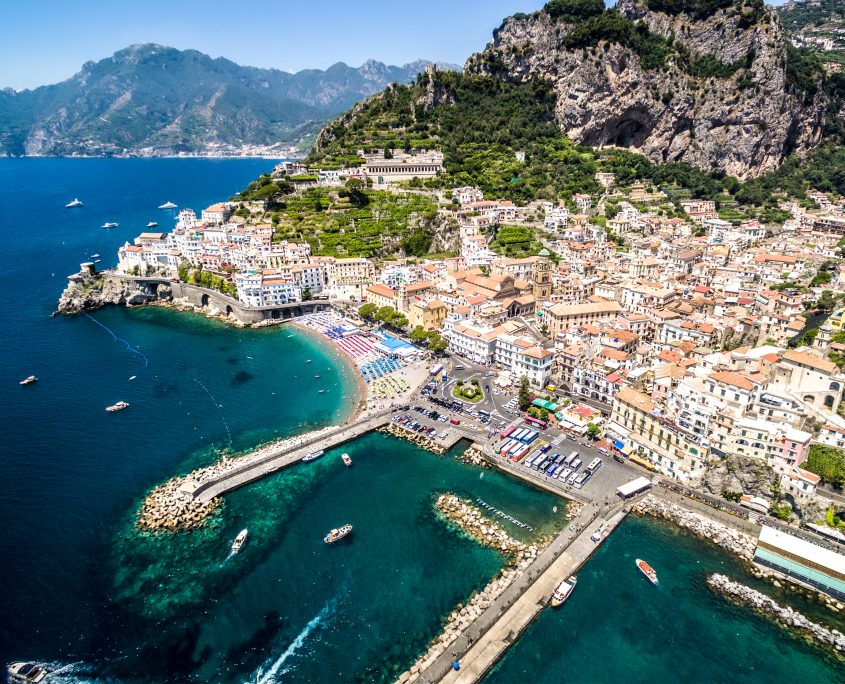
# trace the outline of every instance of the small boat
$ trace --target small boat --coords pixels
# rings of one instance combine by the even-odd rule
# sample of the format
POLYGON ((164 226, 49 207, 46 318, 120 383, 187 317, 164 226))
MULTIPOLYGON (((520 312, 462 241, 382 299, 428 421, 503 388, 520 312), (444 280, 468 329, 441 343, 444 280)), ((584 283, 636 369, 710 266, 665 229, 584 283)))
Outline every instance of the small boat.
POLYGON ((117 228, 119 224, 116 222, 107 222, 103 224, 102 228, 106 229, 117 228))
POLYGON ((577 583, 577 577, 573 575, 561 582, 553 593, 551 600, 552 607, 558 607, 564 603, 569 598, 577 583))
POLYGON ((158 226, 158 223, 155 221, 149 221, 146 227, 149 228, 153 228, 158 226))
POLYGON ((640 559, 636 559, 636 565, 641 572, 654 584, 658 584, 658 578, 656 573, 654 569, 645 561, 640 559))
POLYGON ((311 359, 307 359, 306 362, 307 363, 311 363, 311 359))
POLYGON ((130 405, 124 401, 120 401, 116 403, 105 408, 105 410, 109 412, 114 412, 122 410, 128 407, 130 405))
POLYGON ((179 206, 174 203, 168 201, 158 207, 160 209, 174 209, 178 207, 179 206))
POLYGON ((352 532, 353 527, 350 523, 339 528, 332 529, 324 538, 324 543, 331 544, 343 538, 352 532))
POLYGON ((325 389, 321 389, 317 391, 319 392, 317 393, 321 394, 326 392, 326 390, 325 389))
POLYGON ((302 462, 309 462, 317 459, 324 455, 323 449, 318 451, 309 453, 306 456, 302 458, 302 462))
POLYGON ((137 376, 135 375, 128 377, 129 382, 130 381, 135 380, 137 376))
POLYGON ((66 208, 79 208, 85 205, 77 198, 74 198, 74 200, 70 202, 65 205, 66 208))
POLYGON ((314 375, 315 380, 316 379, 319 379, 320 377, 320 375, 314 375))
POLYGON ((233 554, 239 552, 245 541, 247 537, 248 531, 247 529, 243 529, 237 536, 234 541, 231 547, 231 551, 233 554))
POLYGON ((100 258, 98 257, 102 256, 97 253, 96 253, 92 255, 91 254, 90 258, 94 259, 96 258, 100 258))
POLYGON ((13 662, 8 667, 9 682, 40 682, 47 676, 48 672, 43 666, 29 662, 13 662))
POLYGON ((37 382, 38 378, 34 375, 30 375, 19 383, 21 385, 28 385, 37 382))
POLYGON ((348 453, 343 453, 341 457, 345 465, 349 467, 352 466, 352 460, 348 453))

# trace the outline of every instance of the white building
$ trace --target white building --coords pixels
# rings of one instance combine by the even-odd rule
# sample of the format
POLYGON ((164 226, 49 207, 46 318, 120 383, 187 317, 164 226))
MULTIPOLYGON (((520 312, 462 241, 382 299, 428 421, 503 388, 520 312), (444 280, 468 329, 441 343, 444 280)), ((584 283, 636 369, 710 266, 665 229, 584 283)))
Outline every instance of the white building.
POLYGON ((300 286, 293 284, 277 273, 266 273, 247 271, 235 275, 234 278, 239 302, 249 306, 274 306, 301 301, 301 290, 300 286))

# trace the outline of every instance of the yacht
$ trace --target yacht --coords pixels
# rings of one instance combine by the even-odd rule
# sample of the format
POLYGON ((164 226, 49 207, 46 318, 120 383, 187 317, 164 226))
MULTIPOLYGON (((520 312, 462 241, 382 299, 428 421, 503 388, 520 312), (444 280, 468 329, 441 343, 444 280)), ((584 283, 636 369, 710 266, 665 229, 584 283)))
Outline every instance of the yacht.
POLYGON ((9 682, 40 682, 48 675, 47 671, 43 666, 29 662, 13 662, 8 667, 9 682))
POLYGON ((19 383, 21 385, 28 385, 37 382, 38 378, 34 375, 30 375, 19 383))
POLYGON ((105 408, 106 412, 114 412, 122 410, 128 407, 130 405, 124 401, 120 401, 105 408))
POLYGON ((168 201, 158 207, 160 209, 173 209, 178 208, 178 205, 169 201, 168 201))
POLYGON ((317 459, 324 455, 323 449, 318 451, 309 453, 304 457, 302 459, 303 462, 309 462, 317 459))
POLYGON ((107 222, 103 224, 102 228, 109 229, 118 227, 119 224, 116 222, 107 222))
POLYGON ((339 528, 332 529, 324 538, 324 542, 327 544, 331 544, 343 538, 352 532, 353 527, 350 523, 339 528))
POLYGON ((636 559, 636 564, 639 570, 654 584, 658 584, 658 578, 655 570, 645 561, 640 559, 636 559))
POLYGON ((352 460, 348 453, 343 453, 341 457, 344 464, 348 467, 352 466, 352 460))
POLYGON ((231 548, 231 553, 238 553, 247 538, 248 530, 244 528, 237 536, 234 541, 231 548))
POLYGON ((577 583, 577 577, 574 575, 562 581, 555 590, 552 596, 551 601, 552 607, 558 607, 564 603, 569 598, 577 583))
POLYGON ((80 208, 80 207, 84 206, 82 202, 76 198, 74 200, 70 202, 65 205, 66 208, 80 208))
POLYGON ((158 223, 155 221, 149 221, 146 227, 149 228, 153 228, 158 226, 158 223))

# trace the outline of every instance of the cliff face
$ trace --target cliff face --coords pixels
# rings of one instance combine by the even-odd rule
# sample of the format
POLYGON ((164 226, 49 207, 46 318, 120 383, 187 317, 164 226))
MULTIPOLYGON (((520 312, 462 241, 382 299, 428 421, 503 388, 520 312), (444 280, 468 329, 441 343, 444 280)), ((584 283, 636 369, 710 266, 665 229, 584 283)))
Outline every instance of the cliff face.
POLYGON ((94 310, 108 305, 132 306, 145 304, 156 301, 172 301, 172 291, 169 286, 159 285, 155 291, 147 290, 144 286, 111 278, 101 273, 81 272, 70 277, 67 287, 60 296, 55 314, 71 315, 94 310))
POLYGON ((649 29, 649 40, 667 55, 661 64, 653 65, 654 50, 650 48, 651 65, 643 57, 643 47, 595 38, 573 40, 579 25, 556 20, 545 11, 508 18, 484 51, 469 57, 465 71, 522 82, 538 77, 551 81, 557 94, 556 119, 562 130, 577 142, 593 146, 621 146, 644 154, 654 161, 686 161, 707 170, 721 171, 744 179, 774 169, 791 152, 804 153, 820 141, 825 103, 821 94, 809 97, 788 83, 786 64, 786 37, 773 8, 761 8, 752 22, 733 6, 698 20, 683 13, 671 15, 649 10, 645 0, 620 0, 616 11, 634 24, 641 22, 649 29))

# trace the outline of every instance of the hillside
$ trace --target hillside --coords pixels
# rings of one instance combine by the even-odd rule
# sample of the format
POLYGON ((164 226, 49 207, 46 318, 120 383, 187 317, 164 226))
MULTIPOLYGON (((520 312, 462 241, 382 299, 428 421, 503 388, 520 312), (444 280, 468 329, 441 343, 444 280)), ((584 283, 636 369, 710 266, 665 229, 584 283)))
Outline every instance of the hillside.
POLYGON ((384 88, 389 83, 410 81, 428 63, 420 61, 397 67, 370 60, 357 69, 339 62, 326 70, 307 70, 292 74, 276 70, 243 67, 223 58, 214 59, 200 52, 148 44, 132 46, 98 62, 87 62, 77 74, 61 83, 18 92, 9 89, 0 91, 0 155, 159 155, 234 150, 247 146, 266 146, 299 141, 303 136, 315 133, 324 122, 356 102, 384 88))
POLYGON ((805 79, 791 63, 801 59, 791 51, 775 10, 764 6, 761 0, 620 0, 615 10, 605 10, 602 0, 552 0, 540 12, 506 18, 485 50, 471 57, 465 67, 466 73, 491 76, 518 83, 540 78, 550 82, 556 95, 555 119, 561 130, 577 142, 592 146, 617 146, 641 152, 655 162, 686 161, 704 169, 748 179, 774 169, 792 152, 803 154, 820 142, 825 103, 814 76, 805 79))

